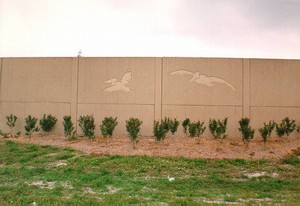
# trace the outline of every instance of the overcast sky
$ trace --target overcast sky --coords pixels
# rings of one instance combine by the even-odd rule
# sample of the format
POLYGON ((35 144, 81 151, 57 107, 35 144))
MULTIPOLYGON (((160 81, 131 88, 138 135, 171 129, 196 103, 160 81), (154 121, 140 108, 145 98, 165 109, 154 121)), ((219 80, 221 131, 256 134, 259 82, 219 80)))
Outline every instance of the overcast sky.
POLYGON ((0 57, 22 56, 76 56, 79 50, 83 51, 83 56, 159 56, 224 57, 275 58, 300 59, 300 0, 0 0, 0 57))

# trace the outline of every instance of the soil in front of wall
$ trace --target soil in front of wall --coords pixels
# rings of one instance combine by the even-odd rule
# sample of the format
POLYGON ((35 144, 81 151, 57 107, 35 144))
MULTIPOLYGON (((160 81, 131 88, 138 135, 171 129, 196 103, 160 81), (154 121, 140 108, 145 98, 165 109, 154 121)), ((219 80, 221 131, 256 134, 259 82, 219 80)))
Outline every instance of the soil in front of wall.
POLYGON ((240 139, 236 138, 228 138, 219 140, 206 137, 201 137, 199 140, 186 137, 168 136, 161 142, 156 142, 154 137, 147 137, 143 136, 139 137, 139 141, 136 146, 131 142, 128 136, 122 136, 114 137, 108 140, 103 138, 97 137, 92 140, 83 137, 76 140, 70 141, 63 136, 51 135, 45 136, 37 135, 29 139, 28 137, 10 138, 11 140, 22 143, 30 143, 40 145, 48 145, 62 147, 70 147, 88 154, 95 155, 120 155, 131 156, 142 155, 151 156, 174 157, 199 158, 230 159, 280 159, 285 156, 292 153, 292 151, 300 148, 300 137, 287 137, 280 139, 276 137, 271 137, 265 146, 260 138, 255 138, 247 144, 240 139))

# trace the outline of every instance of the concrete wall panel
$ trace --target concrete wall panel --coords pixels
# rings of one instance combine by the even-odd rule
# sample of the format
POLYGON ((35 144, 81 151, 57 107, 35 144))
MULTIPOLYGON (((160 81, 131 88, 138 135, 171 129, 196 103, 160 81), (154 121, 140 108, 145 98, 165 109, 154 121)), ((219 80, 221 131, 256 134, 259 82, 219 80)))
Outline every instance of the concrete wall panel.
MULTIPOLYGON (((141 128, 140 134, 145 135, 152 135, 152 128, 154 117, 154 105, 131 105, 109 104, 78 104, 78 119, 82 115, 93 115, 95 119, 96 129, 96 134, 100 136, 100 125, 103 119, 110 116, 118 118, 118 124, 114 133, 116 135, 120 135, 127 134, 125 126, 125 121, 132 117, 138 118, 143 121, 141 128)), ((82 133, 81 132, 79 127, 78 132, 82 133)))
POLYGON ((162 103, 170 105, 211 105, 234 106, 241 106, 242 104, 242 59, 220 59, 198 58, 163 58, 163 94, 162 103), (205 76, 197 76, 198 75, 207 75, 205 76))
POLYGON ((113 103, 126 104, 130 103, 135 104, 154 104, 155 88, 156 58, 80 58, 79 73, 79 80, 78 103, 113 103), (114 91, 109 90, 114 88, 114 83, 120 84, 125 74, 131 75, 131 78, 124 84, 114 91))
POLYGON ((71 84, 72 64, 73 58, 3 58, 2 67, 1 102, 70 102, 71 96, 71 84))
MULTIPOLYGON (((238 122, 242 116, 250 116, 252 125, 257 129, 265 122, 272 120, 278 121, 287 116, 300 122, 300 60, 235 59, 218 58, 81 58, 1 58, 0 75, 0 129, 7 131, 5 116, 12 113, 18 116, 16 131, 24 129, 24 117, 30 114, 39 118, 45 113, 55 115, 60 119, 54 133, 64 134, 61 122, 64 115, 72 115, 74 122, 81 115, 94 114, 97 125, 97 134, 100 134, 99 125, 105 116, 118 116, 119 123, 115 134, 126 134, 124 121, 133 116, 143 120, 142 135, 152 135, 153 119, 158 120, 162 117, 175 117, 181 121, 187 117, 193 120, 204 120, 207 126, 209 118, 229 118, 228 132, 230 136, 239 137, 238 122)), ((205 135, 209 135, 208 129, 205 135)))
MULTIPOLYGON (((25 118, 29 115, 38 118, 38 122, 43 115, 44 114, 50 114, 55 115, 58 120, 54 129, 51 133, 56 134, 63 134, 63 131, 64 132, 62 123, 64 114, 65 115, 70 115, 70 104, 68 103, 1 103, 0 106, 0 128, 7 132, 10 130, 6 124, 6 116, 10 115, 12 113, 18 117, 16 124, 14 132, 15 131, 21 131, 24 135, 25 118)), ((39 121, 37 124, 39 125, 39 121)))
POLYGON ((300 97, 299 93, 300 89, 300 61, 292 60, 277 60, 255 59, 250 60, 251 82, 250 81, 251 89, 251 106, 282 106, 286 107, 291 106, 300 106, 300 97))
MULTIPOLYGON (((242 107, 217 106, 175 106, 163 105, 163 116, 167 117, 176 118, 182 122, 185 118, 189 118, 193 121, 204 121, 207 128, 203 136, 211 136, 208 128, 209 118, 222 119, 228 117, 228 128, 227 132, 231 137, 235 137, 239 136, 238 127, 238 122, 242 116, 242 107)), ((183 135, 182 128, 180 125, 179 131, 178 135, 183 135)))

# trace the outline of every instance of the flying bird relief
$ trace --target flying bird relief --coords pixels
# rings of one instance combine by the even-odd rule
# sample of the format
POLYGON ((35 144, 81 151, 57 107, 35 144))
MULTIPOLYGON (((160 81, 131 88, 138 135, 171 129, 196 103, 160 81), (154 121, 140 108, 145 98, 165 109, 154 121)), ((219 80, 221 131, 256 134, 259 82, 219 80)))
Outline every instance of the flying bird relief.
POLYGON ((176 75, 180 76, 184 75, 188 75, 192 76, 192 77, 189 82, 190 83, 194 82, 200 84, 210 87, 212 87, 216 85, 217 84, 224 84, 229 87, 234 91, 236 90, 235 87, 223 79, 216 77, 211 76, 207 76, 203 74, 199 74, 199 72, 192 73, 192 72, 185 70, 178 70, 176 71, 171 73, 171 76, 176 75))
POLYGON ((108 92, 123 91, 129 93, 131 91, 129 87, 126 86, 131 79, 131 73, 132 72, 128 71, 123 76, 120 81, 116 78, 108 79, 110 80, 108 80, 104 82, 111 85, 104 90, 106 92, 108 92))

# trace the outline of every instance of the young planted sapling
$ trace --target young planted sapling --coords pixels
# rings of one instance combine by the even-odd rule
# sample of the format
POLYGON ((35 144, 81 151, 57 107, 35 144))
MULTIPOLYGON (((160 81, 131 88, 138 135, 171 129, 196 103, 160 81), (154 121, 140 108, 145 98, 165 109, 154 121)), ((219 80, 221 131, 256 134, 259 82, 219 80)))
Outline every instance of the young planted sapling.
POLYGON ((29 116, 25 118, 25 135, 28 135, 31 140, 31 137, 32 133, 39 131, 39 129, 36 125, 36 124, 38 120, 37 118, 33 117, 32 118, 30 114, 29 116))
POLYGON ((228 118, 223 119, 225 120, 220 120, 210 119, 209 122, 209 129, 211 133, 215 139, 219 139, 222 138, 222 139, 227 137, 226 132, 227 128, 227 124, 228 118))

